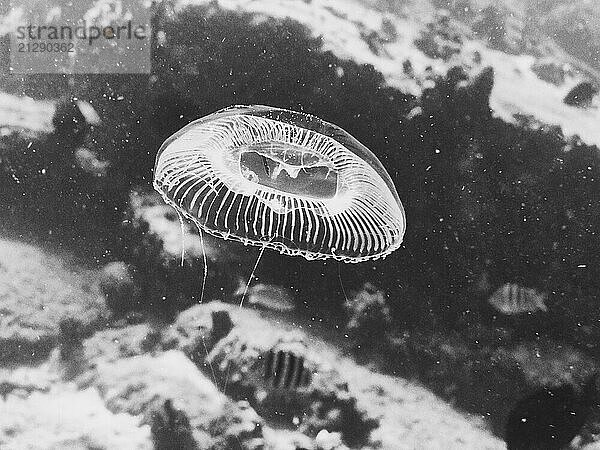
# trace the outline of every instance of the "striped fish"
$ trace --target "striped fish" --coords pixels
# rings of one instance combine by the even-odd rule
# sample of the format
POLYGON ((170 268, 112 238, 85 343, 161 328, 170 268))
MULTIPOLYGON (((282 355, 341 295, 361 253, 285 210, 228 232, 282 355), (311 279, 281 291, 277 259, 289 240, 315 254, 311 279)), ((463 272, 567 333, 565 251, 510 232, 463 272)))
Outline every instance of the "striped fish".
POLYGON ((502 314, 511 315, 540 311, 547 312, 547 307, 544 303, 548 295, 539 293, 537 290, 523 287, 514 283, 507 283, 500 287, 492 294, 488 300, 489 304, 502 314))
POLYGON ((309 386, 311 379, 311 372, 305 365, 305 359, 301 356, 297 356, 292 352, 280 350, 279 351, 271 350, 264 357, 265 365, 264 378, 268 385, 275 389, 287 389, 291 390, 309 386))

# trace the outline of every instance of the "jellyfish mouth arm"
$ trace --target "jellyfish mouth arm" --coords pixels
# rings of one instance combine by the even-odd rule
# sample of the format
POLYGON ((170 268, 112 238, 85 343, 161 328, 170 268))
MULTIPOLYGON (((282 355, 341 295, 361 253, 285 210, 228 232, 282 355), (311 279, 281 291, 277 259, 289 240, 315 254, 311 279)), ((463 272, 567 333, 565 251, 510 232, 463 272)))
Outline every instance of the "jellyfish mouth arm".
POLYGON ((334 164, 328 156, 299 145, 276 139, 271 139, 254 142, 240 149, 240 156, 244 153, 255 153, 262 157, 266 174, 275 180, 283 170, 292 178, 296 178, 301 170, 322 167, 334 170, 334 164), (273 170, 270 165, 274 166, 273 170))
POLYGON ((229 172, 239 176, 231 178, 232 186, 235 190, 234 185, 248 194, 256 193, 261 191, 269 195, 278 195, 283 193, 290 196, 295 196, 299 198, 311 198, 315 200, 321 200, 334 197, 337 193, 339 185, 339 175, 333 163, 322 160, 318 161, 312 161, 308 164, 300 165, 300 157, 294 160, 283 161, 283 159, 253 151, 242 151, 226 163, 229 172))

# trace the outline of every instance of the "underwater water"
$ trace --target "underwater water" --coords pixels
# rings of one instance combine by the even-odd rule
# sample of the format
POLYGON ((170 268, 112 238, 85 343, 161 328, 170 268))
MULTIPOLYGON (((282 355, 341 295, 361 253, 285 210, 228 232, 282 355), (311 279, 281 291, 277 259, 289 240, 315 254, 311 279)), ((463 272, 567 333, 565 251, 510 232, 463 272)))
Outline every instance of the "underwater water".
MULTIPOLYGON (((44 3, 22 0, 0 9, 0 137, 0 449, 92 448, 154 449, 369 449, 598 448, 600 437, 597 370, 600 356, 600 187, 599 6, 586 1, 488 2, 302 0, 107 2, 72 7, 61 0, 44 3), (54 58, 63 73, 50 73, 51 57, 25 75, 18 57, 19 25, 29 19, 52 25, 72 14, 87 18, 88 37, 54 58), (116 26, 92 39, 93 26, 128 21, 145 25, 138 56, 106 70, 96 55, 123 55, 116 26)), ((41 50, 41 29, 23 49, 33 61, 41 50)))

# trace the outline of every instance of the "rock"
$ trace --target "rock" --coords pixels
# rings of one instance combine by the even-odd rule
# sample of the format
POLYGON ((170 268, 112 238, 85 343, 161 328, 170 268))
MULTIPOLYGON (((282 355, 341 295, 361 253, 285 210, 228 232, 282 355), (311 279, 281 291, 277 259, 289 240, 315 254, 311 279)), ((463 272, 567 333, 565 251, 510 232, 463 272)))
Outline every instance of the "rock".
POLYGON ((493 67, 487 66, 469 82, 468 89, 469 93, 475 101, 479 101, 489 107, 489 101, 494 84, 494 71, 493 67))
POLYGON ((67 317, 69 318, 62 319, 59 323, 60 356, 63 360, 72 357, 73 353, 76 353, 83 349, 82 342, 86 333, 82 322, 75 318, 67 317))
POLYGON ((99 285, 100 289, 106 299, 107 306, 113 311, 119 313, 123 313, 132 308, 135 289, 134 280, 130 266, 121 261, 108 263, 100 272, 99 285))
POLYGON ((174 331, 178 336, 178 346, 198 365, 206 371, 213 370, 221 377, 217 382, 224 384, 227 377, 228 389, 240 389, 240 393, 264 388, 268 384, 264 379, 264 364, 263 357, 272 349, 291 351, 299 354, 305 352, 306 347, 302 342, 302 334, 295 332, 283 332, 261 324, 253 326, 243 320, 241 328, 238 323, 238 319, 243 319, 247 316, 237 314, 238 306, 215 302, 193 307, 180 314, 175 324, 174 331), (219 340, 213 339, 212 316, 216 312, 227 313, 234 326, 227 335, 219 340))
POLYGON ((267 426, 263 427, 263 432, 268 449, 287 450, 311 450, 314 448, 313 439, 299 432, 287 429, 273 428, 267 426))
POLYGON ((391 324, 391 313, 386 301, 386 296, 384 292, 378 290, 370 283, 366 283, 361 291, 357 293, 344 303, 344 309, 348 318, 346 328, 349 334, 362 346, 366 348, 370 346, 378 346, 384 341, 386 332, 391 324))
POLYGON ((53 128, 51 119, 55 111, 55 106, 53 102, 47 101, 35 100, 30 97, 12 95, 4 92, 0 92, 0 130, 4 136, 5 131, 18 131, 24 138, 46 134, 52 132, 53 128))
POLYGON ((78 375, 74 380, 82 387, 88 387, 94 385, 97 367, 102 364, 115 363, 122 359, 146 354, 150 356, 175 347, 177 343, 169 332, 170 327, 162 328, 158 325, 145 323, 121 327, 109 328, 97 332, 83 342, 83 356, 80 360, 78 375))
POLYGON ((85 363, 83 342, 86 332, 83 325, 79 320, 72 318, 65 318, 59 324, 59 344, 58 351, 59 355, 58 359, 63 378, 67 380, 72 380, 83 371, 85 367, 85 363))
POLYGON ((403 73, 412 78, 416 75, 415 74, 413 66, 410 60, 409 59, 405 59, 402 65, 403 69, 403 73))
POLYGON ((315 443, 318 449, 325 450, 329 450, 340 449, 342 446, 342 442, 340 433, 331 433, 324 429, 317 434, 315 439, 315 443))
MULTIPOLYGON (((44 363, 38 366, 32 367, 22 366, 8 369, 0 367, 0 399, 5 401, 11 396, 26 398, 34 392, 48 392, 53 384, 59 381, 59 376, 53 369, 51 363, 44 363)), ((0 414, 0 422, 2 417, 0 414)))
POLYGON ((138 418, 124 413, 114 414, 107 410, 96 390, 92 389, 77 391, 67 386, 62 386, 47 393, 35 392, 25 398, 10 396, 0 404, 0 446, 5 450, 29 449, 33 450, 86 449, 110 450, 115 449, 152 450, 149 427, 140 425, 138 418))
POLYGON ((441 59, 448 62, 452 57, 460 52, 461 48, 462 38, 449 16, 441 13, 434 21, 427 24, 426 29, 422 30, 419 37, 414 40, 414 45, 426 55, 434 59, 441 59))
POLYGON ((581 82, 573 88, 569 92, 565 97, 563 101, 565 104, 582 108, 585 108, 591 106, 593 99, 598 93, 599 91, 597 86, 590 82, 581 82))
POLYGON ((153 423, 153 413, 164 407, 166 400, 170 401, 169 408, 179 411, 186 416, 189 421, 196 444, 199 448, 229 448, 226 443, 260 440, 262 436, 260 426, 260 419, 252 409, 243 408, 227 399, 209 379, 205 377, 183 353, 172 350, 155 356, 143 355, 98 364, 95 375, 92 381, 102 392, 107 405, 112 411, 144 416, 146 423, 153 423))
POLYGON ((125 327, 113 328, 108 328, 97 332, 92 336, 83 342, 85 359, 93 363, 108 362, 113 362, 119 359, 126 358, 139 355, 156 349, 159 344, 160 338, 160 331, 147 324, 140 324, 125 327))
POLYGON ((208 261, 215 261, 223 256, 219 250, 219 243, 217 239, 209 235, 203 236, 204 244, 194 227, 188 222, 184 223, 185 236, 182 236, 182 228, 176 211, 164 202, 158 194, 152 193, 148 194, 139 192, 132 192, 130 196, 130 209, 129 214, 133 225, 148 229, 149 233, 154 235, 162 242, 162 258, 179 260, 182 252, 182 244, 185 248, 185 260, 195 259, 202 260, 205 254, 208 261))
POLYGON ((171 399, 167 399, 162 406, 151 413, 152 421, 151 429, 154 443, 155 450, 168 450, 174 448, 181 450, 193 450, 198 448, 194 439, 190 423, 188 418, 185 413, 174 408, 171 399))
POLYGON ((215 420, 211 422, 211 430, 215 436, 218 436, 220 448, 227 449, 243 447, 243 448, 258 449, 264 447, 264 440, 262 436, 262 420, 247 401, 242 400, 234 403, 230 402, 226 403, 223 413, 215 420))
POLYGON ((274 420, 309 436, 314 436, 323 428, 339 433, 352 445, 363 445, 368 438, 370 431, 376 427, 376 420, 366 416, 358 406, 356 400, 348 391, 348 386, 343 377, 319 351, 318 347, 308 345, 305 335, 297 329, 285 330, 259 318, 256 313, 231 305, 213 302, 205 305, 198 305, 180 314, 174 328, 180 336, 178 345, 207 373, 214 373, 218 384, 226 387, 227 394, 236 399, 247 399, 265 420, 274 420), (265 379, 265 356, 272 350, 276 352, 291 353, 302 358, 303 366, 311 371, 310 385, 283 389, 275 388, 271 379, 265 379), (218 309, 227 310, 235 326, 225 337, 215 343, 206 339, 210 334, 212 312, 218 309))
POLYGON ((542 80, 553 84, 556 86, 562 85, 565 81, 567 75, 572 75, 567 65, 558 63, 550 59, 543 58, 535 61, 531 68, 534 73, 542 80))
POLYGON ((501 11, 498 7, 492 4, 491 5, 479 10, 475 22, 472 26, 476 36, 486 41, 486 42, 491 48, 503 51, 510 51, 510 46, 507 37, 507 27, 501 11))
POLYGON ((59 340, 59 325, 62 319, 76 318, 84 328, 92 328, 108 315, 103 299, 99 294, 86 288, 84 276, 71 272, 63 263, 32 246, 7 240, 0 240, 0 297, 2 305, 2 313, 0 317, 0 364, 25 359, 28 363, 47 357, 59 340))
POLYGON ((228 334, 234 326, 229 314, 227 311, 220 310, 216 311, 213 311, 211 315, 212 317, 212 324, 211 337, 215 342, 220 340, 228 334))
POLYGON ((225 335, 224 330, 230 327, 226 322, 225 315, 228 315, 232 327, 236 325, 232 314, 230 314, 230 306, 221 302, 214 301, 202 305, 198 305, 181 312, 178 316, 173 326, 166 331, 162 339, 166 342, 176 342, 176 346, 181 350, 197 365, 209 371, 208 363, 205 360, 211 350, 218 341, 228 334, 230 330, 225 335), (214 329, 215 324, 218 327, 222 325, 227 328, 222 329, 214 329), (213 314, 220 318, 213 321, 213 314), (222 319, 225 325, 219 324, 222 319))

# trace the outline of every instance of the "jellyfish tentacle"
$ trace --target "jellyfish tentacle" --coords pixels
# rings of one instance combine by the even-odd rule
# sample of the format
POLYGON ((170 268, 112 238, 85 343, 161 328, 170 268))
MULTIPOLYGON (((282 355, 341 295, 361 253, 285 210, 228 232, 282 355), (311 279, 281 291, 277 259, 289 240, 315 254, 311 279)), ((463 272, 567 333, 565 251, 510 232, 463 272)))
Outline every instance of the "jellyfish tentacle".
POLYGON ((201 291, 200 303, 203 303, 204 293, 206 284, 207 276, 207 270, 208 268, 207 259, 204 240, 203 233, 200 227, 198 227, 202 251, 203 259, 203 277, 201 291))
POLYGON ((184 220, 183 216, 179 210, 176 210, 180 224, 181 232, 181 242, 182 246, 181 253, 181 267, 185 266, 184 265, 185 251, 185 229, 184 220))
POLYGON ((263 246, 260 251, 254 266, 244 290, 239 306, 240 310, 243 306, 243 303, 247 294, 250 285, 260 261, 267 246, 263 246))

